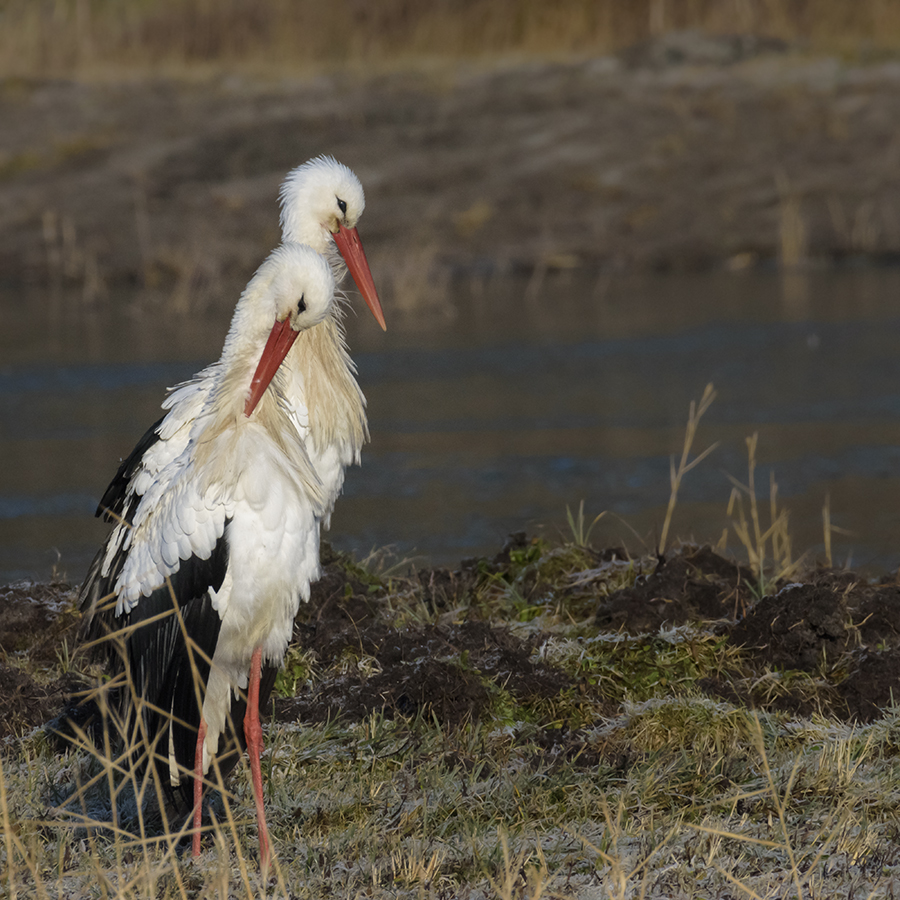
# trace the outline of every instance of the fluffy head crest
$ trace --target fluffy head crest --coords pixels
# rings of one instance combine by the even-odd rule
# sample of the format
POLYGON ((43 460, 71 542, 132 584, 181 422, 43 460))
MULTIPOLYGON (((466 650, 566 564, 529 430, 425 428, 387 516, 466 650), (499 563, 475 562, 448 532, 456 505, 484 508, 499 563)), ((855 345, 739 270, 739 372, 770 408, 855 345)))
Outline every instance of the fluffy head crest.
POLYGON ((270 278, 269 293, 275 308, 275 318, 282 319, 286 313, 291 318, 294 329, 299 331, 316 325, 328 315, 334 298, 334 279, 330 268, 323 256, 306 245, 290 242, 286 242, 275 249, 263 263, 258 274, 270 278))
POLYGON ((355 227, 365 207, 364 192, 357 176, 346 166, 329 156, 319 156, 290 171, 280 189, 281 220, 283 240, 307 244, 319 253, 326 253, 331 247, 331 237, 341 223, 348 228, 355 227))

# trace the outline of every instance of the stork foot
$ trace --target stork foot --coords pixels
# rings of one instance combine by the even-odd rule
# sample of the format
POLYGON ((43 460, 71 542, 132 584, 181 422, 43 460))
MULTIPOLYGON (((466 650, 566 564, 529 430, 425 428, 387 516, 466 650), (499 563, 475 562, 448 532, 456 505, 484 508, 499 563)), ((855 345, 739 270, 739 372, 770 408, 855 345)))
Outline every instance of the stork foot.
POLYGON ((261 669, 261 648, 257 648, 252 655, 248 694, 248 701, 244 721, 244 729, 249 757, 257 816, 260 848, 261 866, 264 876, 267 872, 271 859, 271 853, 263 801, 263 788, 260 758, 263 747, 263 735, 259 717, 259 696, 261 669))
POLYGON ((206 720, 202 716, 198 730, 198 738, 195 753, 194 786, 193 833, 192 844, 192 857, 200 856, 201 846, 202 806, 203 788, 203 752, 207 730, 206 720))

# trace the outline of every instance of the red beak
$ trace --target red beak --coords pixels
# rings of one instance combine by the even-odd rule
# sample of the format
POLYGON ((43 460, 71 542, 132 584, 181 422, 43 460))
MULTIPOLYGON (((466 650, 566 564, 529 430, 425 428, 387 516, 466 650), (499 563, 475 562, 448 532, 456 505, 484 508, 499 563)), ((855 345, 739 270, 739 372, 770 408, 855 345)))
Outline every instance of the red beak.
POLYGON ((386 331, 386 325, 382 309, 364 251, 356 228, 348 229, 342 223, 334 237, 335 242, 360 292, 382 329, 386 331))
POLYGON ((276 321, 271 331, 251 383, 250 390, 244 409, 245 416, 249 417, 252 413, 293 344, 299 333, 290 327, 290 319, 286 317, 284 321, 276 321))

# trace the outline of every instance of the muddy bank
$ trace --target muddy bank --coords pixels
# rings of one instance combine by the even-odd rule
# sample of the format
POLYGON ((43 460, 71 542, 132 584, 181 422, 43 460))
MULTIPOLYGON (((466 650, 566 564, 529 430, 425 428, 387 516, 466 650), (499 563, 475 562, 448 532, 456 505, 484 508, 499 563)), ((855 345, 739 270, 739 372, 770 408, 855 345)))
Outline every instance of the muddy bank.
MULTIPOLYGON (((621 547, 603 551, 569 546, 555 547, 515 534, 493 558, 466 560, 456 570, 430 568, 382 579, 325 547, 325 573, 298 614, 286 669, 276 687, 275 716, 281 722, 362 721, 376 712, 389 718, 422 716, 448 727, 510 716, 554 728, 581 708, 610 718, 620 714, 628 700, 671 695, 714 697, 739 706, 805 717, 817 713, 850 722, 868 722, 881 717, 900 688, 900 587, 894 580, 875 584, 847 571, 815 570, 798 582, 760 584, 747 569, 705 547, 684 546, 662 558, 629 559, 621 547), (545 630, 548 615, 564 622, 581 649, 578 666, 560 663, 551 633, 545 630)), ((0 590, 0 737, 21 733, 53 719, 92 678, 88 655, 77 649, 78 614, 73 610, 74 594, 66 585, 19 585, 0 590)))
POLYGON ((285 171, 313 155, 330 152, 356 169, 367 190, 368 206, 363 225, 366 247, 389 302, 415 276, 559 267, 680 269, 725 266, 739 269, 785 257, 790 260, 894 259, 900 251, 900 131, 900 63, 857 66, 763 48, 749 59, 653 52, 567 63, 538 63, 394 74, 359 81, 339 74, 301 82, 258 84, 232 77, 201 85, 162 81, 103 84, 7 81, 0 86, 0 115, 4 123, 0 170, 0 281, 70 284, 94 300, 121 284, 146 285, 191 306, 219 302, 222 289, 235 290, 279 237, 275 194, 285 171))

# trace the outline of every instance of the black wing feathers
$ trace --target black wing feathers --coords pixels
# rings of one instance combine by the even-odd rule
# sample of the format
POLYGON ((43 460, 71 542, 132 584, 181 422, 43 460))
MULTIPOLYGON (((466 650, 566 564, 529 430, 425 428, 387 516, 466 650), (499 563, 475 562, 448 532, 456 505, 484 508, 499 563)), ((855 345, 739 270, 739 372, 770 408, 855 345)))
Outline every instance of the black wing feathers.
POLYGON ((136 627, 126 638, 127 651, 132 667, 139 663, 146 668, 146 679, 135 684, 152 703, 159 697, 170 670, 176 661, 187 661, 185 634, 197 643, 199 650, 211 657, 214 651, 221 619, 209 600, 209 590, 218 591, 224 579, 228 561, 227 541, 223 534, 217 542, 208 560, 200 560, 195 556, 181 562, 180 568, 169 580, 147 597, 142 597, 132 610, 109 623, 116 629, 136 627), (184 624, 183 630, 177 614, 179 610, 184 624))
MULTIPOLYGON (((172 742, 177 763, 189 771, 193 770, 197 735, 206 684, 221 625, 219 613, 213 608, 209 590, 218 591, 224 579, 228 563, 227 539, 222 535, 207 561, 194 557, 184 560, 168 582, 140 601, 130 612, 114 620, 114 627, 133 629, 125 639, 124 648, 134 693, 145 701, 143 721, 147 736, 163 735, 162 746, 157 746, 157 760, 163 786, 169 787, 167 727, 171 718, 172 742)), ((137 710, 129 709, 129 721, 136 722, 137 710)))
POLYGON ((141 438, 128 457, 123 461, 102 497, 95 513, 97 517, 103 516, 104 521, 111 522, 123 518, 130 522, 130 516, 125 516, 125 507, 129 484, 140 466, 144 456, 148 449, 160 440, 158 429, 165 417, 163 416, 154 423, 141 438))
MULTIPOLYGON (((115 629, 112 609, 103 610, 103 606, 115 601, 113 594, 118 577, 127 557, 127 552, 118 551, 112 560, 109 572, 103 577, 102 572, 103 563, 107 553, 108 543, 104 543, 92 561, 80 592, 81 609, 86 615, 85 633, 91 639, 97 639, 115 629)), ((121 464, 101 499, 95 514, 108 522, 124 521, 130 525, 140 496, 129 491, 129 486, 138 469, 147 450, 161 439, 158 430, 164 416, 147 430, 130 454, 121 464)))
MULTIPOLYGON (((102 548, 92 563, 82 590, 82 609, 92 614, 88 621, 88 637, 99 640, 98 649, 106 658, 110 675, 122 685, 109 699, 125 728, 126 740, 132 740, 134 765, 140 771, 146 767, 139 761, 144 751, 144 740, 156 740, 155 759, 161 783, 173 801, 168 765, 168 725, 172 721, 172 744, 178 765, 192 772, 203 697, 222 621, 212 604, 210 590, 219 591, 228 568, 227 528, 230 520, 226 520, 225 531, 206 560, 193 556, 183 561, 167 582, 143 598, 128 612, 115 617, 115 584, 128 552, 116 553, 106 577, 100 573, 107 548, 102 548)), ((191 780, 185 779, 185 800, 190 801, 191 780)), ((114 501, 123 510, 121 499, 114 501)), ((115 480, 106 494, 111 494, 115 480)))

